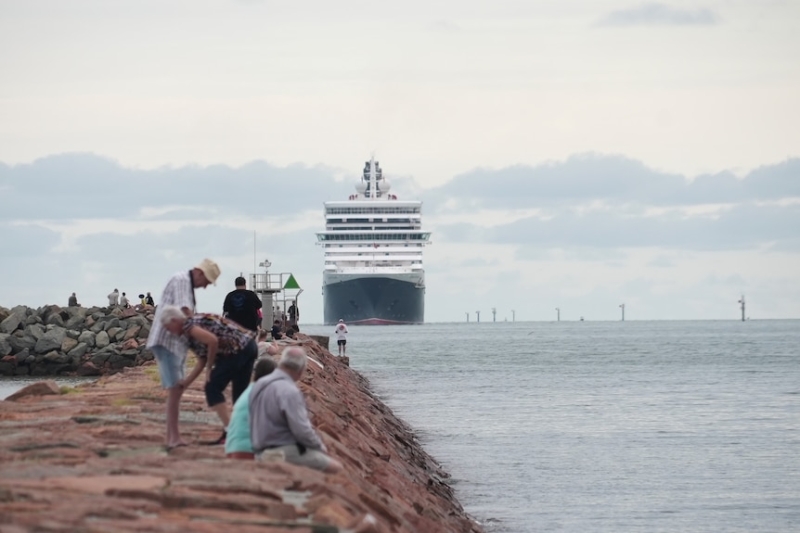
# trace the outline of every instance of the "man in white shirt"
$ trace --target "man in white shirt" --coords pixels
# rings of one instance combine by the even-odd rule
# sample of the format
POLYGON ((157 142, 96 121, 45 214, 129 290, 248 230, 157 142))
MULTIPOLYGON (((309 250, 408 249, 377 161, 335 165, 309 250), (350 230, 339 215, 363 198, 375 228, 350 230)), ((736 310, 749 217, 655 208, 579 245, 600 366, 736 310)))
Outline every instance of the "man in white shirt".
POLYGON ((337 338, 337 342, 339 351, 339 356, 344 356, 346 351, 346 339, 349 332, 342 318, 339 320, 334 332, 337 338))
POLYGON ((166 445, 168 450, 187 444, 181 440, 179 428, 179 405, 184 390, 180 383, 184 378, 188 345, 184 336, 171 334, 161 322, 161 311, 167 306, 178 306, 188 316, 194 315, 196 307, 194 289, 204 288, 216 281, 220 274, 219 266, 210 259, 204 259, 200 264, 191 270, 178 272, 171 277, 162 294, 152 325, 146 346, 154 355, 158 366, 163 388, 168 390, 166 409, 166 445))
POLYGON ((123 292, 121 297, 120 298, 119 303, 122 308, 128 308, 129 306, 129 301, 127 297, 125 292, 123 292))
POLYGON ((109 303, 109 307, 114 307, 118 305, 119 303, 119 293, 117 289, 115 288, 108 296, 109 303))

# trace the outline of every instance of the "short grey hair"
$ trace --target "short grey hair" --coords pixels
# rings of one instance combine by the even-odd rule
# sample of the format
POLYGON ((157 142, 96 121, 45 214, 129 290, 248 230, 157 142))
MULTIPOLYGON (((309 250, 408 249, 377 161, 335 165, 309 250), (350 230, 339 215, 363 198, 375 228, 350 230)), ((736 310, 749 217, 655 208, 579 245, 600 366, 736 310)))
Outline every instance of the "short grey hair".
POLYGON ((279 366, 286 369, 296 371, 302 371, 305 367, 307 363, 307 357, 303 348, 295 346, 291 346, 283 349, 280 360, 279 366))
POLYGON ((162 325, 166 325, 174 319, 180 319, 185 321, 187 317, 181 309, 180 307, 172 305, 165 305, 161 310, 160 317, 160 321, 162 325))

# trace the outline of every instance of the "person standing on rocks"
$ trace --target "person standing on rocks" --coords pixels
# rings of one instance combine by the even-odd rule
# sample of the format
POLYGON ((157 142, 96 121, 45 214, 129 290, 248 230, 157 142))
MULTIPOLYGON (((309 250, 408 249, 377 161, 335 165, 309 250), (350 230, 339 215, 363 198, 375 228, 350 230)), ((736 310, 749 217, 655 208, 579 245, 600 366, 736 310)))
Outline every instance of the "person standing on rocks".
POLYGON ((334 332, 337 338, 337 342, 339 351, 339 357, 344 356, 346 352, 347 335, 349 332, 346 325, 342 319, 339 320, 334 332))
POLYGON ((176 306, 163 306, 160 318, 163 327, 173 335, 183 337, 197 357, 197 363, 190 374, 179 383, 184 390, 206 369, 205 384, 205 394, 208 406, 217 413, 223 425, 223 432, 220 438, 207 444, 225 444, 230 416, 224 394, 226 387, 232 382, 232 396, 234 404, 249 385, 258 350, 254 331, 249 330, 230 320, 215 314, 198 314, 188 317, 176 306))
POLYGON ((147 292, 144 303, 147 305, 154 306, 155 306, 154 300, 150 292, 147 292))
POLYGON ((160 315, 166 305, 178 306, 187 317, 194 314, 196 305, 194 292, 196 288, 204 288, 216 281, 220 274, 219 266, 211 259, 204 259, 199 265, 188 271, 179 272, 173 275, 167 283, 161 297, 162 306, 157 309, 146 346, 155 356, 163 386, 168 392, 166 407, 166 441, 167 449, 187 445, 181 440, 179 428, 179 407, 184 388, 181 382, 184 377, 188 345, 185 337, 173 335, 163 326, 160 315))
POLYGON ((296 301, 292 301, 292 302, 288 310, 290 325, 296 325, 299 320, 299 309, 296 304, 296 301))
POLYGON ((119 305, 119 292, 117 288, 115 288, 108 296, 109 303, 109 307, 114 307, 119 305))
POLYGON ((128 297, 127 299, 126 294, 127 293, 123 292, 120 298, 120 299, 119 303, 122 308, 126 308, 130 307, 128 297))
POLYGON ((68 299, 68 307, 77 307, 79 306, 75 292, 74 291, 68 299))
POLYGON ((326 447, 310 423, 304 397, 296 383, 302 376, 307 364, 307 357, 303 348, 294 346, 283 350, 277 370, 254 384, 249 396, 249 410, 251 425, 251 440, 254 452, 259 460, 265 460, 265 452, 280 451, 287 462, 330 473, 336 473, 343 469, 342 464, 328 455, 326 447))
POLYGON ((262 302, 254 292, 246 289, 246 279, 240 276, 235 279, 235 290, 229 293, 224 300, 223 309, 224 316, 232 320, 242 326, 252 331, 257 331, 260 323, 259 316, 259 311, 262 306, 262 302))

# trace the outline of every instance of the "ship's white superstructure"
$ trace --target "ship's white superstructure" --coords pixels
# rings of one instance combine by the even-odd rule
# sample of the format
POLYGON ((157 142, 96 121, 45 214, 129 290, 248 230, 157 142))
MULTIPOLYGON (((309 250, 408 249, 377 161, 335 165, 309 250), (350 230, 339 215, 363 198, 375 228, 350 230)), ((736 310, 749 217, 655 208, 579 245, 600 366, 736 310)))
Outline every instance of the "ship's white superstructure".
POLYGON ((430 232, 422 230, 421 201, 402 201, 390 192, 390 184, 384 177, 378 162, 371 160, 365 164, 361 180, 356 187, 357 192, 347 200, 325 202, 326 230, 317 233, 318 242, 324 247, 323 291, 325 296, 326 322, 338 321, 339 314, 349 315, 349 322, 365 321, 377 323, 392 322, 422 322, 422 317, 409 316, 418 314, 405 309, 401 302, 402 296, 394 293, 401 287, 372 282, 370 286, 349 287, 366 291, 364 297, 370 302, 349 299, 350 306, 328 300, 339 300, 348 294, 330 294, 337 284, 373 279, 395 280, 424 293, 425 281, 423 262, 423 249, 430 241, 430 232), (392 308, 383 309, 384 305, 392 308))

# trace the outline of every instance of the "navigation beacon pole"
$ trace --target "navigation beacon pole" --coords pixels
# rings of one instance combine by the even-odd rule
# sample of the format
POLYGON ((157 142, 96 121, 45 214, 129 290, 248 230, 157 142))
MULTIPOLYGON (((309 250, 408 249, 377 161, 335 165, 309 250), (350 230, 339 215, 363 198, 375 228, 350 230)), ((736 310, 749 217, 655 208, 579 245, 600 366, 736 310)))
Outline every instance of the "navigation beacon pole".
POLYGON ((515 322, 515 310, 511 310, 512 314, 512 322, 515 322))
POLYGON ((621 318, 621 322, 625 320, 625 303, 619 305, 619 306, 621 309, 622 314, 621 318))
POLYGON ((557 312, 557 321, 560 322, 560 308, 555 308, 555 309, 557 312))
POLYGON ((480 311, 476 311, 477 318, 477 322, 480 322, 480 311))
POLYGON ((466 314, 466 322, 469 323, 469 312, 464 313, 466 314))
POLYGON ((745 312, 746 314, 745 307, 745 298, 743 294, 738 302, 740 304, 741 312, 741 319, 744 323, 745 319, 745 312))
POLYGON ((491 310, 493 318, 493 322, 496 322, 496 308, 493 307, 491 310))

